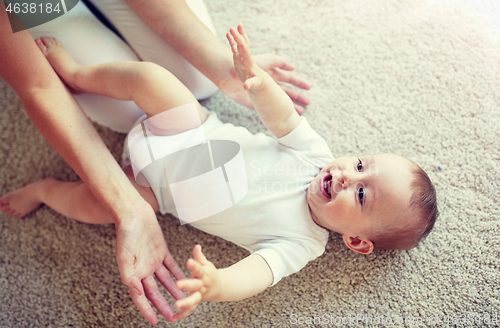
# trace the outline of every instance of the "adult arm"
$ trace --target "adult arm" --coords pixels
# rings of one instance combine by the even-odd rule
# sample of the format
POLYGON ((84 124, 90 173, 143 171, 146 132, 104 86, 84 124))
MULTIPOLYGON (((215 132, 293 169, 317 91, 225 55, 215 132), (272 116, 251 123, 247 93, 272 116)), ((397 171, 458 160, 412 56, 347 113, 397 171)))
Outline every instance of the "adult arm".
POLYGON ((0 53, 2 57, 0 63, 0 75, 18 94, 30 118, 42 135, 75 171, 114 218, 117 233, 116 256, 122 280, 129 288, 133 301, 149 322, 156 323, 157 318, 149 303, 148 298, 168 320, 172 320, 173 313, 166 301, 159 293, 151 275, 155 274, 177 299, 182 298, 183 294, 177 289, 168 272, 167 267, 179 280, 184 276, 170 254, 153 210, 132 186, 79 106, 44 57, 27 31, 12 33, 4 7, 0 4, 0 53))
MULTIPOLYGON (((248 107, 253 108, 251 101, 237 76, 233 66, 231 50, 215 36, 194 14, 189 8, 184 0, 124 0, 150 28, 230 97, 248 107)), ((293 65, 280 56, 270 55, 258 55, 254 57, 258 65, 272 77, 275 81, 289 83, 307 91, 310 87, 308 83, 290 72, 294 69, 293 65)), ((295 107, 300 114, 305 109, 299 104, 308 105, 310 101, 307 97, 292 88, 282 85, 282 87, 292 100, 297 103, 295 107)))

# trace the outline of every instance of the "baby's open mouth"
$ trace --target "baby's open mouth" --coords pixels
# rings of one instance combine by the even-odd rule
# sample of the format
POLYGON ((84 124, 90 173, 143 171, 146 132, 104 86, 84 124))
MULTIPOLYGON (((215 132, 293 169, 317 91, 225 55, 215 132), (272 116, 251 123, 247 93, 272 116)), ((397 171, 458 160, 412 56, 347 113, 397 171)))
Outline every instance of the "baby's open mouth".
POLYGON ((322 187, 323 194, 329 198, 331 198, 332 177, 330 174, 329 174, 324 178, 322 187))

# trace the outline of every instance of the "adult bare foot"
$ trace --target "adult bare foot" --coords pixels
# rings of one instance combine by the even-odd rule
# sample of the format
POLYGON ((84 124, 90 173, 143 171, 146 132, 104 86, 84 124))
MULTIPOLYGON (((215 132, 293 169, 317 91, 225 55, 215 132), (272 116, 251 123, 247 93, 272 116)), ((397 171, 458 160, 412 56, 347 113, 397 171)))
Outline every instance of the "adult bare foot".
POLYGON ((63 81, 69 88, 72 93, 77 94, 83 93, 73 82, 73 75, 80 65, 75 62, 71 56, 63 46, 60 41, 55 38, 49 37, 42 37, 35 40, 35 41, 39 48, 53 68, 63 81))
POLYGON ((9 193, 1 197, 0 198, 0 211, 12 216, 19 218, 22 218, 37 208, 42 204, 41 194, 43 186, 47 184, 48 181, 54 179, 44 179, 46 180, 41 180, 9 193))

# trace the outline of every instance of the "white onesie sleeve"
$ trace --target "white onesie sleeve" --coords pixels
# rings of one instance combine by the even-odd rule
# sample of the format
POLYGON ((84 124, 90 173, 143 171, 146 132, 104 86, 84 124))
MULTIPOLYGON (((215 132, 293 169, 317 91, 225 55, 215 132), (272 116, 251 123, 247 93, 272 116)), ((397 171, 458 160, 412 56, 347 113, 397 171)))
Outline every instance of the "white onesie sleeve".
POLYGON ((308 159, 310 163, 320 168, 334 159, 330 149, 325 141, 316 131, 312 129, 306 118, 302 116, 302 120, 296 128, 288 134, 278 139, 278 142, 283 145, 298 151, 298 152, 305 157, 302 159, 308 159))
POLYGON ((299 271, 309 262, 314 259, 323 254, 325 249, 324 245, 329 235, 326 234, 323 238, 326 237, 326 240, 325 240, 314 245, 310 243, 307 245, 299 240, 283 239, 270 240, 267 242, 260 245, 262 248, 252 253, 261 255, 265 259, 271 270, 273 275, 273 281, 272 286, 276 285, 282 278, 299 271))

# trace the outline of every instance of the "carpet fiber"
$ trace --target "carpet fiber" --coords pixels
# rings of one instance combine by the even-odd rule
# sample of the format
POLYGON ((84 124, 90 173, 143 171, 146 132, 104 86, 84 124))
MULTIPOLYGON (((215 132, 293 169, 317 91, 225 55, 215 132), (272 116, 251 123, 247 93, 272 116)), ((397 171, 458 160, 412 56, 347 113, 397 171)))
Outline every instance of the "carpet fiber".
MULTIPOLYGON (((356 315, 360 326, 410 326, 437 320, 443 326, 467 316, 466 326, 484 326, 486 316, 500 315, 500 219, 500 137, 500 35, 488 18, 468 5, 434 0, 301 0, 286 1, 257 0, 228 3, 220 0, 205 0, 221 40, 228 28, 241 22, 245 24, 253 53, 273 53, 287 57, 295 64, 297 72, 314 86, 307 94, 313 101, 304 114, 312 125, 328 141, 335 156, 372 154, 389 152, 409 157, 425 169, 437 188, 440 216, 432 233, 415 249, 408 251, 377 251, 367 256, 357 254, 345 248, 339 235, 332 233, 325 254, 295 274, 257 296, 240 302, 202 304, 190 317, 173 325, 160 318, 160 326, 185 327, 284 327, 315 320, 326 325, 354 325, 353 319, 356 315)), ((132 302, 125 285, 121 283, 114 255, 115 227, 86 225, 64 217, 44 206, 23 220, 0 215, 0 327, 149 327, 132 302)), ((74 182, 78 177, 41 136, 29 119, 15 93, 4 81, 0 79, 0 195, 47 176, 74 182)), ((228 266, 247 255, 245 251, 230 243, 181 224, 172 216, 159 216, 170 251, 186 271, 185 262, 196 243, 201 243, 207 257, 218 267, 228 266)), ((203 104, 218 113, 222 121, 243 125, 253 132, 265 131, 255 113, 237 105, 220 92, 203 104)), ((124 136, 95 125, 116 158, 120 158, 124 136)))

